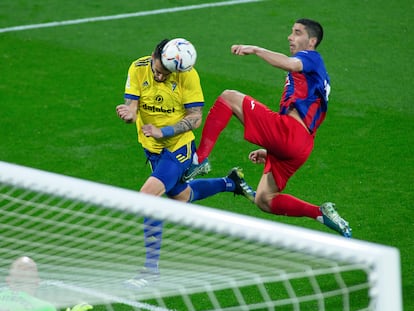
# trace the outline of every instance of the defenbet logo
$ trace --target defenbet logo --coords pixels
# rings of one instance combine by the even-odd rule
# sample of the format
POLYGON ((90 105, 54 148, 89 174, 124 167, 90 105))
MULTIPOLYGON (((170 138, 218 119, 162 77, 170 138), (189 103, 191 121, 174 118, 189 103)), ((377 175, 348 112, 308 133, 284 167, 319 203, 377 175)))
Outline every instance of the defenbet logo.
POLYGON ((166 109, 161 106, 162 107, 156 107, 158 106, 144 104, 142 107, 144 109, 153 112, 160 112, 170 114, 175 112, 175 110, 174 108, 166 109))

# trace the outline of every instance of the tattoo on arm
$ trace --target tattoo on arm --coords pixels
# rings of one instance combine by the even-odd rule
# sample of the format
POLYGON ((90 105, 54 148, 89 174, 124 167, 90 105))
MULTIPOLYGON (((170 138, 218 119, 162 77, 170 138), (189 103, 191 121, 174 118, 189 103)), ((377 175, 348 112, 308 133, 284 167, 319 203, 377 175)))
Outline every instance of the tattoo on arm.
MULTIPOLYGON (((134 114, 137 114, 139 102, 138 100, 131 99, 125 98, 124 101, 124 105, 128 107, 129 111, 134 114)), ((133 121, 135 121, 134 119, 133 121)), ((135 119, 135 116, 134 117, 135 119)))
POLYGON ((187 115, 181 120, 176 124, 172 127, 174 127, 174 132, 175 134, 179 134, 187 131, 192 130, 200 126, 202 117, 202 107, 195 107, 187 109, 187 115))
POLYGON ((124 103, 125 105, 130 106, 132 102, 132 99, 125 98, 124 103))

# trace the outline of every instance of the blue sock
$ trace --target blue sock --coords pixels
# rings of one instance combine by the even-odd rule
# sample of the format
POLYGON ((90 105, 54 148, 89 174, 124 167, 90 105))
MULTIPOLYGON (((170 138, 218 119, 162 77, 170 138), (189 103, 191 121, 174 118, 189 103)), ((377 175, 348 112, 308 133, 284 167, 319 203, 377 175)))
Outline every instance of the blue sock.
POLYGON ((221 178, 196 179, 189 182, 189 184, 192 190, 192 195, 189 202, 192 202, 206 198, 221 192, 233 192, 235 188, 235 185, 233 181, 227 177, 221 178))
POLYGON ((158 266, 160 257, 160 253, 162 237, 163 222, 156 220, 148 218, 144 218, 144 242, 146 250, 146 254, 145 267, 149 269, 154 271, 158 271, 158 266))

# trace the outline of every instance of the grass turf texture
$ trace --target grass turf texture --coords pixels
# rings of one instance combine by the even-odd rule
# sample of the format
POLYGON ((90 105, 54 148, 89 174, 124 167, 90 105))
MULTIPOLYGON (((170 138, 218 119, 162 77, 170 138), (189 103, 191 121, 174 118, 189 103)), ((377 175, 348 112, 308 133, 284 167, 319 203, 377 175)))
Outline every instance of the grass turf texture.
MULTIPOLYGON (((414 229, 413 194, 414 162, 412 153, 414 120, 412 79, 413 75, 412 62, 409 53, 414 47, 412 31, 409 27, 414 7, 408 3, 392 3, 382 1, 304 1, 296 4, 289 1, 271 1, 110 21, 6 33, 1 33, 0 66, 1 70, 0 97, 2 110, 0 126, 1 139, 0 160, 24 165, 131 189, 138 189, 150 172, 142 152, 136 141, 135 127, 123 124, 115 115, 115 105, 123 101, 123 89, 128 65, 137 57, 148 54, 162 38, 185 37, 193 42, 198 52, 197 68, 201 77, 206 101, 206 111, 224 88, 238 89, 253 96, 276 110, 284 79, 284 73, 274 69, 255 57, 235 57, 228 52, 232 43, 253 43, 288 54, 287 36, 295 19, 304 16, 319 20, 325 28, 325 37, 319 49, 325 60, 332 82, 332 90, 328 115, 317 136, 314 151, 309 160, 289 182, 286 192, 317 204, 330 200, 336 202, 340 212, 352 225, 355 238, 398 247, 401 253, 405 310, 414 310, 414 274, 412 233, 414 229)), ((0 27, 109 15, 215 1, 159 1, 146 4, 125 1, 89 1, 73 4, 50 0, 37 3, 16 0, 0 3, 0 27)), ((232 166, 243 166, 248 183, 255 185, 259 179, 262 168, 248 163, 247 154, 255 147, 242 140, 243 128, 233 119, 220 138, 210 158, 213 168, 212 176, 224 176, 232 166)), ((323 231, 330 230, 308 219, 277 217, 265 214, 241 198, 234 198, 229 194, 222 194, 199 203, 209 206, 323 231)))

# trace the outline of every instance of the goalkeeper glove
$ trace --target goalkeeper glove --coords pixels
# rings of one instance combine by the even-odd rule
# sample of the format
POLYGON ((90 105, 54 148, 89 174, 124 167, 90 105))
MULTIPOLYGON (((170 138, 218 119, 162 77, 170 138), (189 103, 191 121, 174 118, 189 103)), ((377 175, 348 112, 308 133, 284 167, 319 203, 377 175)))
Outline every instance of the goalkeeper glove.
POLYGON ((76 305, 72 308, 67 308, 66 311, 85 311, 93 309, 93 306, 86 303, 81 303, 77 305, 76 305))

